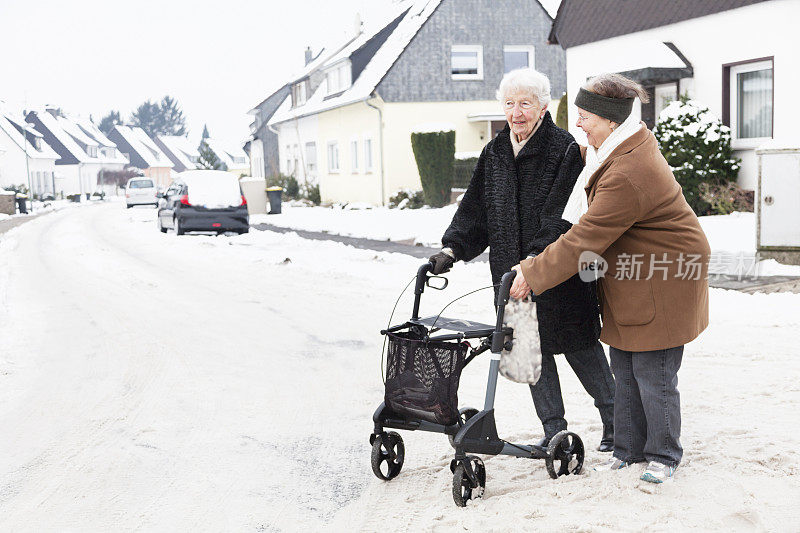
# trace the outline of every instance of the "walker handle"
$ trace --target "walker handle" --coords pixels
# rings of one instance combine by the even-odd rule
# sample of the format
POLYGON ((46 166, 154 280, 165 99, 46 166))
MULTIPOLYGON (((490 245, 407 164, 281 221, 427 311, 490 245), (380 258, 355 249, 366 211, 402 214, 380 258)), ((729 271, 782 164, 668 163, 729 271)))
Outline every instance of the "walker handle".
POLYGON ((412 315, 412 320, 415 320, 419 318, 419 311, 421 295, 424 292, 425 284, 427 277, 427 273, 432 271, 434 265, 430 262, 426 262, 418 268, 416 280, 415 291, 414 290, 415 297, 412 315))
POLYGON ((516 275, 516 271, 511 271, 506 273, 502 276, 496 304, 497 308, 497 318, 495 332, 492 337, 492 353, 501 353, 506 336, 502 335, 505 306, 509 302, 510 294, 510 289, 516 275))

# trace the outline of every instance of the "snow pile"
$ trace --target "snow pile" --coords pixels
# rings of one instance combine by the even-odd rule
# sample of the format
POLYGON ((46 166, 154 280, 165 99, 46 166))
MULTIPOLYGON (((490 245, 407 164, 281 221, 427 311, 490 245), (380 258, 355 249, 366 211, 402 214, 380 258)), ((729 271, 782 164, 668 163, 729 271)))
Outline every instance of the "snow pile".
POLYGON ((180 176, 188 186, 188 200, 190 204, 213 208, 239 206, 242 202, 242 195, 238 179, 233 175, 227 172, 210 170, 199 170, 183 172, 180 176))
MULTIPOLYGON (((453 204, 442 208, 406 209, 389 209, 382 207, 355 211, 317 207, 309 208, 285 206, 281 215, 251 215, 251 224, 265 223, 288 228, 380 240, 400 241, 432 247, 441 247, 441 236, 449 225, 458 205, 453 204)), ((754 213, 736 212, 732 214, 698 217, 712 249, 712 255, 720 257, 712 259, 712 271, 718 273, 772 275, 800 275, 800 266, 782 265, 773 260, 756 262, 756 221, 754 213)))
POLYGON ((441 237, 458 207, 454 204, 442 208, 404 209, 389 209, 385 207, 377 207, 355 210, 318 207, 285 207, 280 215, 256 215, 250 217, 251 224, 265 223, 288 228, 380 240, 400 241, 429 246, 439 246, 441 237))

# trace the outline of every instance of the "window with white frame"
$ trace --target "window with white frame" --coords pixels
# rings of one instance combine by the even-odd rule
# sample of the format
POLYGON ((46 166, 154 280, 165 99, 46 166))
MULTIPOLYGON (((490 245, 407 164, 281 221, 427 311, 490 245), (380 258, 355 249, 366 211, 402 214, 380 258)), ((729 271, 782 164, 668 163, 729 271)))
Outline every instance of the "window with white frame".
POLYGON ((504 72, 507 73, 513 70, 526 67, 535 68, 535 51, 533 46, 526 46, 508 45, 503 47, 504 59, 504 72))
POLYGON ((292 86, 292 107, 296 107, 302 105, 306 102, 307 80, 304 80, 297 83, 292 86))
POLYGON ((309 142, 305 144, 305 156, 306 166, 309 174, 314 175, 317 169, 317 155, 316 146, 315 142, 309 142))
POLYGON ((358 172, 359 168, 359 159, 358 140, 352 140, 350 144, 351 160, 351 168, 353 173, 358 172))
POLYGON ((678 89, 676 83, 669 83, 655 86, 654 93, 655 99, 654 104, 655 120, 657 121, 660 113, 673 101, 677 100, 678 96, 678 89))
POLYGON ((483 50, 481 45, 453 45, 451 49, 451 76, 453 80, 483 80, 483 50))
POLYGON ((349 61, 343 61, 327 71, 326 76, 327 90, 328 94, 334 94, 346 90, 351 84, 351 69, 349 61))
POLYGON ((373 169, 372 141, 371 138, 365 138, 363 142, 364 150, 364 168, 366 172, 371 172, 373 169))
POLYGON ((734 65, 729 68, 730 108, 730 124, 734 148, 757 143, 760 140, 772 137, 773 99, 773 64, 771 59, 734 65))
POLYGON ((327 143, 328 165, 328 171, 334 173, 339 172, 339 153, 338 142, 332 141, 327 143))

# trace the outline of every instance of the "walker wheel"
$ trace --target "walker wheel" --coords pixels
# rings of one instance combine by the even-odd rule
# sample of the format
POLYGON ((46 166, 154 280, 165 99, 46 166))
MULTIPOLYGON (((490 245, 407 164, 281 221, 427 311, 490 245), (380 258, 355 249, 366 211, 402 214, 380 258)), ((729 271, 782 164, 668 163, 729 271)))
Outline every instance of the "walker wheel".
POLYGON ((465 507, 468 500, 480 498, 483 496, 486 484, 486 470, 483 462, 479 457, 473 456, 469 456, 465 459, 470 462, 478 482, 478 486, 474 488, 466 472, 463 462, 459 462, 453 473, 453 486, 452 491, 454 500, 457 506, 461 507, 465 507))
POLYGON ((399 474, 403 466, 405 450, 403 441, 400 435, 395 432, 377 434, 373 442, 371 457, 371 464, 373 472, 377 477, 383 480, 391 480, 399 474))
MULTIPOLYGON (((479 413, 479 410, 472 408, 463 408, 459 410, 459 426, 463 426, 468 420, 479 413)), ((448 435, 451 446, 454 446, 454 435, 448 435)))
POLYGON ((579 436, 574 433, 564 430, 555 435, 551 440, 547 450, 547 457, 545 460, 547 470, 551 478, 555 479, 560 476, 572 474, 576 475, 581 473, 584 459, 584 446, 579 436))

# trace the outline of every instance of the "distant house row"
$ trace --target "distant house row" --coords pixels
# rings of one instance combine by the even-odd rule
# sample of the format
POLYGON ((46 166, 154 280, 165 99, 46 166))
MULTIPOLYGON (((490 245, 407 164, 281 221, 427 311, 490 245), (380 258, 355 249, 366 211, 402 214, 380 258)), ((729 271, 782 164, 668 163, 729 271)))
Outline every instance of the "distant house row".
MULTIPOLYGON (((200 155, 197 148, 184 137, 162 136, 150 137, 142 128, 118 125, 105 136, 90 119, 68 115, 53 106, 26 112, 16 112, 0 102, 0 188, 18 185, 29 185, 33 195, 57 195, 90 194, 104 187, 104 172, 137 169, 141 174, 152 178, 157 185, 167 188, 174 173, 197 168, 200 155)), ((209 146, 227 170, 238 173, 249 171, 248 162, 242 149, 227 149, 217 140, 207 139, 209 146)))
MULTIPOLYGON (((685 94, 704 103, 731 129, 734 154, 743 160, 738 183, 746 189, 756 189, 758 174, 756 148, 768 142, 797 145, 791 102, 797 71, 792 68, 800 36, 791 26, 800 15, 798 0, 730 0, 715 2, 688 0, 627 0, 621 8, 619 0, 562 0, 555 19, 535 0, 413 0, 400 4, 399 12, 372 32, 363 32, 360 23, 351 37, 314 55, 307 49, 304 68, 248 112, 254 117, 249 145, 253 175, 293 174, 300 182, 318 183, 323 201, 383 203, 401 187, 421 188, 410 143, 410 133, 423 122, 447 123, 456 129, 456 152, 475 153, 505 126, 505 118, 493 95, 504 72, 528 65, 548 75, 552 84, 551 114, 566 91, 571 99, 588 78, 604 72, 619 72, 642 83, 651 96, 649 104, 636 103, 635 112, 651 129, 667 104, 685 94)), ((568 105, 568 130, 585 145, 585 134, 575 125, 576 107, 568 105)))
POLYGON ((553 112, 566 87, 565 52, 559 47, 546 45, 553 19, 538 1, 420 0, 401 4, 396 14, 370 32, 364 32, 359 22, 351 37, 314 55, 307 49, 304 68, 250 111, 252 117, 250 149, 253 176, 294 175, 300 182, 318 183, 323 201, 384 203, 401 188, 419 188, 419 177, 410 142, 410 133, 427 122, 447 123, 456 130, 456 152, 469 153, 479 151, 506 123, 495 93, 503 74, 515 68, 531 66, 547 74, 552 82, 553 112))

